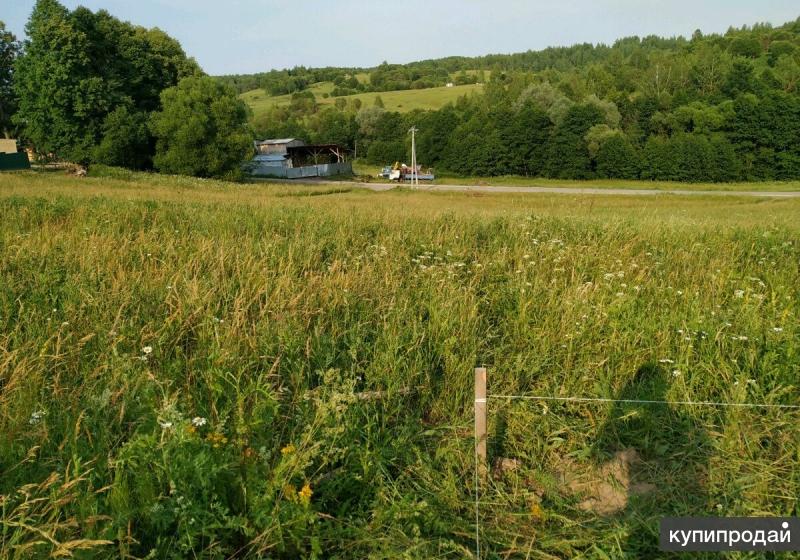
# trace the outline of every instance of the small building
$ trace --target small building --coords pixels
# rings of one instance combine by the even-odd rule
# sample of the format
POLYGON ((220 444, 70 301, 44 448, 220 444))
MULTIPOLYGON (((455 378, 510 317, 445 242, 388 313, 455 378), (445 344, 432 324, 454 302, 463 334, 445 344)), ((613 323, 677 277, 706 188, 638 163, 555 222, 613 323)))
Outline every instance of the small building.
POLYGON ((304 146, 306 144, 303 140, 292 138, 287 138, 285 139, 270 139, 254 142, 255 151, 259 154, 287 154, 288 148, 304 146))
POLYGON ((262 140, 254 142, 256 154, 246 166, 250 174, 254 176, 287 178, 292 179, 352 174, 352 164, 347 161, 346 150, 341 146, 334 144, 307 145, 303 140, 293 139, 262 140))

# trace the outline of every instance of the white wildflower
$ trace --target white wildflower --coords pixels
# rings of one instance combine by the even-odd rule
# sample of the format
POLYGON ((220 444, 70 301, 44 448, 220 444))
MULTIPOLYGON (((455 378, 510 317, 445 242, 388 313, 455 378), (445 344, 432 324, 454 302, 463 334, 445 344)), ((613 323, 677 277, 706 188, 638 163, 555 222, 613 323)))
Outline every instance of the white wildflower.
POLYGON ((29 419, 29 424, 31 425, 37 425, 46 414, 46 411, 40 410, 38 411, 34 411, 31 415, 29 419))
POLYGON ((194 417, 191 422, 193 426, 197 427, 201 427, 206 425, 207 423, 207 419, 203 417, 194 417))
POLYGON ((660 363, 667 364, 672 364, 675 362, 671 359, 667 358, 663 358, 659 360, 660 363))
POLYGON ((153 349, 151 346, 146 346, 142 348, 142 352, 146 355, 148 355, 152 353, 153 349))

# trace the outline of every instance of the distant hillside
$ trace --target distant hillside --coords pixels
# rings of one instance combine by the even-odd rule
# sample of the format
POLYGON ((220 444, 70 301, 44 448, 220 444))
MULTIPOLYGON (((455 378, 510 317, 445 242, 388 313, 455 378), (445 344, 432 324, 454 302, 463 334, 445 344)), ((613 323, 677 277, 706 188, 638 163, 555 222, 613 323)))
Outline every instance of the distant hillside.
POLYGON ((511 54, 491 54, 475 57, 454 56, 437 59, 428 59, 405 64, 389 64, 385 62, 373 68, 343 67, 310 68, 302 67, 251 74, 218 76, 218 78, 233 86, 241 93, 260 88, 269 90, 272 94, 283 94, 303 90, 311 84, 328 81, 343 90, 389 91, 443 86, 454 78, 462 84, 485 81, 475 72, 486 71, 519 71, 540 72, 546 70, 566 71, 583 68, 595 64, 618 63, 637 53, 648 52, 675 53, 687 48, 692 42, 702 39, 726 50, 732 49, 743 54, 751 54, 758 48, 748 41, 742 41, 743 33, 760 42, 761 50, 768 49, 770 42, 776 39, 775 33, 785 32, 786 37, 777 36, 777 40, 791 40, 800 27, 799 19, 774 28, 770 23, 760 23, 739 28, 730 27, 724 35, 716 34, 705 35, 698 28, 690 38, 680 37, 665 38, 653 35, 643 37, 633 36, 622 38, 609 45, 603 44, 581 43, 568 46, 557 46, 511 54))
MULTIPOLYGON (((355 100, 360 100, 362 108, 374 105, 376 97, 380 97, 386 110, 399 112, 403 113, 417 109, 424 110, 434 110, 439 109, 449 103, 454 102, 461 96, 482 93, 484 88, 483 84, 478 84, 409 90, 401 90, 385 92, 370 92, 338 97, 333 97, 329 94, 334 88, 333 82, 321 82, 311 86, 304 91, 313 93, 318 104, 322 106, 335 106, 336 100, 341 99, 351 107, 355 100)), ((241 97, 252 109, 256 120, 274 106, 289 106, 292 100, 292 94, 287 94, 276 96, 270 96, 264 90, 258 89, 243 93, 241 97)))
POLYGON ((316 142, 336 142, 376 165, 409 160, 409 127, 418 127, 417 150, 420 162, 454 174, 473 176, 521 175, 569 179, 605 178, 686 181, 794 180, 800 177, 800 24, 799 20, 779 26, 757 24, 707 36, 698 31, 689 38, 636 37, 621 39, 610 46, 585 44, 518 54, 432 60, 403 65, 383 64, 373 69, 294 69, 262 75, 262 86, 241 95, 253 109, 252 126, 259 137, 299 137, 316 142))

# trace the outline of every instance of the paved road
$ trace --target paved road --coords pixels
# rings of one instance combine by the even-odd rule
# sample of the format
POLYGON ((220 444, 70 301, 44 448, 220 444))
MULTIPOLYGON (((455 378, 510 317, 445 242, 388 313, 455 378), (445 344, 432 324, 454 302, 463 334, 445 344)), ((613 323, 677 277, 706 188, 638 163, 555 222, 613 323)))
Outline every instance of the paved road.
MULTIPOLYGON (((403 188, 423 191, 442 192, 514 193, 526 193, 530 194, 541 193, 572 194, 645 196, 669 194, 676 195, 733 196, 771 198, 800 198, 800 191, 779 192, 773 191, 734 191, 688 190, 672 189, 668 190, 574 187, 520 186, 485 186, 463 185, 447 185, 443 184, 431 185, 421 184, 418 188, 403 184, 403 188)), ((399 186, 392 183, 371 183, 332 181, 314 181, 309 183, 318 184, 323 183, 328 184, 349 185, 374 191, 386 191, 394 189, 399 186)))

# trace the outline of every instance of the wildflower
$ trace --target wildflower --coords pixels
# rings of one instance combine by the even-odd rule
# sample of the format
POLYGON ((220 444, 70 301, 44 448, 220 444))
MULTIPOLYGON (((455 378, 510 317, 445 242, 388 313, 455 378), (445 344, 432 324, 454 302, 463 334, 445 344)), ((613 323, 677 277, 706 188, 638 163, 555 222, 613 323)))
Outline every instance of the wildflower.
POLYGON ((737 290, 734 292, 734 296, 737 298, 743 298, 745 292, 742 290, 737 290))
POLYGON ((779 327, 773 327, 773 332, 779 333, 783 332, 783 328, 779 327))
POLYGON ((210 433, 206 436, 206 440, 210 442, 214 448, 218 448, 222 445, 226 444, 228 441, 227 437, 220 433, 210 433))
POLYGON ((665 358, 659 360, 659 363, 667 364, 671 364, 675 362, 671 359, 665 358))
POLYGON ((296 449, 294 445, 290 443, 281 449, 281 454, 283 455, 287 455, 292 453, 296 451, 296 449))
POLYGON ((676 369, 675 368, 672 372, 672 376, 674 377, 678 377, 680 376, 682 372, 680 370, 676 369))
POLYGON ((142 348, 142 352, 146 355, 148 355, 152 353, 153 349, 151 346, 146 346, 142 348))
POLYGON ((165 430, 171 429, 173 427, 173 423, 169 421, 165 421, 163 422, 159 421, 160 426, 165 430))
POLYGON ((191 422, 193 426, 197 427, 201 427, 206 425, 207 423, 207 419, 203 417, 194 417, 191 422))
POLYGON ((309 483, 306 483, 298 493, 299 497, 300 497, 301 501, 307 504, 309 503, 313 492, 311 488, 309 483))
POLYGON ((537 521, 540 521, 544 519, 544 512, 539 503, 537 502, 533 502, 530 509, 530 513, 533 519, 537 521))
POLYGON ((31 425, 37 425, 46 414, 46 411, 41 410, 39 411, 34 411, 31 415, 29 419, 29 424, 31 425))

